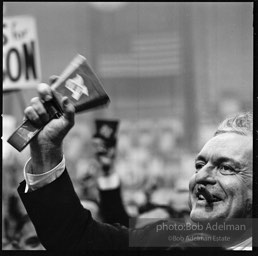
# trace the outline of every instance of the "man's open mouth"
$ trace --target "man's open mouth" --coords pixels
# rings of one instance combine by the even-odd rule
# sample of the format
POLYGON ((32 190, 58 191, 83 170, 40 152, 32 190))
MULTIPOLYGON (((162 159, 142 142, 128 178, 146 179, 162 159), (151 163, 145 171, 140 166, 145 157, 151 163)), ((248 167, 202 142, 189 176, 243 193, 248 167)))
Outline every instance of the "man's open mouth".
POLYGON ((204 200, 208 202, 210 205, 210 203, 214 203, 222 200, 221 198, 213 194, 208 190, 204 187, 206 186, 200 185, 202 186, 199 186, 196 192, 196 196, 199 202, 200 201, 204 201, 204 200))
MULTIPOLYGON (((210 197, 209 202, 217 202, 222 200, 222 199, 214 195, 211 195, 211 199, 210 197)), ((196 196, 198 200, 204 200, 208 201, 204 196, 203 194, 197 192, 196 196)))

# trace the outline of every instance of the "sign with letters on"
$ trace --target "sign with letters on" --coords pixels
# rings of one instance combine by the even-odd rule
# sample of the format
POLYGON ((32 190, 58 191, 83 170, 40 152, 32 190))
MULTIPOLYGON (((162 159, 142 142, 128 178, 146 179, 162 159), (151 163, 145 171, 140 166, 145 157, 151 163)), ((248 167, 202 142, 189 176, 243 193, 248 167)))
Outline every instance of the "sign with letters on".
POLYGON ((11 17, 4 17, 3 20, 3 91, 9 90, 30 88, 36 85, 41 82, 41 74, 40 63, 39 46, 36 26, 36 22, 34 18, 30 16, 15 16, 11 17))

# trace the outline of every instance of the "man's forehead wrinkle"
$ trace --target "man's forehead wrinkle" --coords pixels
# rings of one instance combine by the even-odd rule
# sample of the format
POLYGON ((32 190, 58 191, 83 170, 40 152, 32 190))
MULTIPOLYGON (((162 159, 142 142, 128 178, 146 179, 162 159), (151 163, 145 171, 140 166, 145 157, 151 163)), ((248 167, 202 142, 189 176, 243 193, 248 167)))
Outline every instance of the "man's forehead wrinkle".
POLYGON ((228 151, 230 150, 234 151, 233 153, 241 152, 244 150, 242 149, 247 149, 250 147, 251 150, 252 148, 252 138, 248 136, 245 136, 233 134, 224 134, 226 133, 219 135, 210 139, 204 146, 203 149, 218 150, 228 151))

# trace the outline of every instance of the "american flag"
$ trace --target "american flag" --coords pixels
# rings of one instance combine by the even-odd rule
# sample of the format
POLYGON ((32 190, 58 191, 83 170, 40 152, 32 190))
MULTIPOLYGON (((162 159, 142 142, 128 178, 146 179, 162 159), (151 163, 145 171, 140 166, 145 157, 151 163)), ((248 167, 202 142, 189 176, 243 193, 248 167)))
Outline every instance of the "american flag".
POLYGON ((101 55, 98 61, 98 70, 103 77, 139 77, 162 76, 171 76, 178 75, 180 72, 181 63, 180 48, 180 42, 178 34, 159 33, 157 34, 152 33, 150 34, 138 34, 132 38, 130 45, 130 49, 128 53, 106 54, 101 55))

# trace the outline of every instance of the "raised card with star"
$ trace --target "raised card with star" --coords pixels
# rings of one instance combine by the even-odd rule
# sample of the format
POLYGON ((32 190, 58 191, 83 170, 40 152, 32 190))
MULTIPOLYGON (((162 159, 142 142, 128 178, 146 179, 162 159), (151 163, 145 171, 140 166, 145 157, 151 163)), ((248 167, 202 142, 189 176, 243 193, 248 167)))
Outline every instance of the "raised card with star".
MULTIPOLYGON (((50 116, 50 120, 53 118, 59 118, 62 114, 60 100, 63 96, 67 96, 74 106, 76 113, 83 111, 92 109, 106 105, 110 100, 100 81, 88 63, 85 57, 77 55, 54 83, 51 87, 53 93, 55 97, 52 101, 47 104, 47 102, 43 103, 45 106, 50 116)), ((40 127, 34 126, 29 120, 25 120, 14 132, 9 138, 8 141, 11 145, 19 151, 22 151, 44 126, 40 127)))
POLYGON ((79 112, 104 105, 110 101, 108 96, 104 90, 102 85, 100 81, 88 63, 86 58, 78 54, 71 63, 55 82, 52 86, 53 92, 58 94, 59 93, 64 96, 64 95, 68 96, 70 100, 74 105, 77 113, 79 112))

